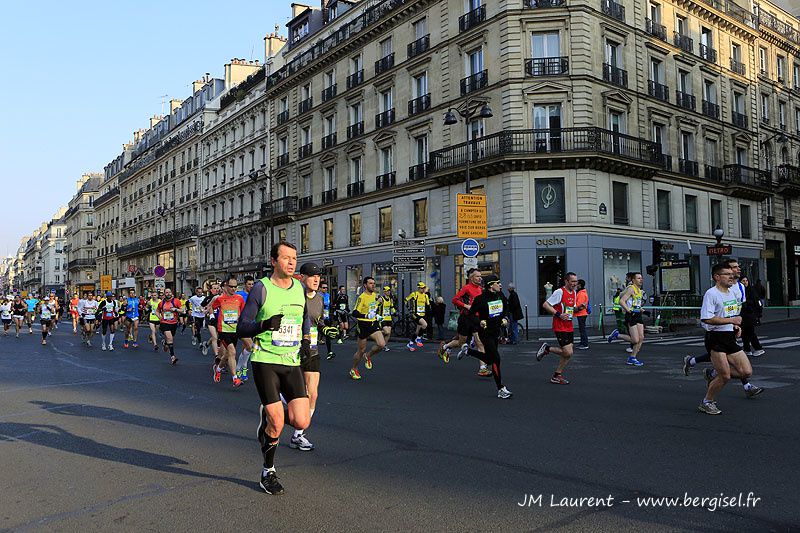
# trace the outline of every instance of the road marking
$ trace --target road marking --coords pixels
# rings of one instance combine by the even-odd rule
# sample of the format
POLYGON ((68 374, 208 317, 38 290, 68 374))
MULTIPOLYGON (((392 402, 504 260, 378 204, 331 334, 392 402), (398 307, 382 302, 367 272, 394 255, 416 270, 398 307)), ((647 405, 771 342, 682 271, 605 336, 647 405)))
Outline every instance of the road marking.
POLYGON ((800 341, 794 341, 796 342, 780 343, 782 344, 770 345, 767 347, 771 348, 787 348, 791 347, 800 346, 800 341))
POLYGON ((699 336, 697 337, 687 337, 675 340, 663 341, 649 341, 645 340, 645 344, 651 344, 661 346, 665 346, 669 345, 680 344, 690 341, 694 341, 704 338, 699 336))
POLYGON ((796 341, 800 340, 800 337, 794 336, 790 336, 792 337, 785 337, 773 338, 768 340, 764 340, 763 339, 762 344, 768 344, 785 341, 796 341))

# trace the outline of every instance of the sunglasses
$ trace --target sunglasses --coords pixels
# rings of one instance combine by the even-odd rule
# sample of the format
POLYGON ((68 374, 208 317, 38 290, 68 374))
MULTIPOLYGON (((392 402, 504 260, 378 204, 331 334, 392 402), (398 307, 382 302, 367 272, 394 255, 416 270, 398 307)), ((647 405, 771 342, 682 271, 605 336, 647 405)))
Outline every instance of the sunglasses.
POLYGON ((238 288, 238 284, 236 285, 232 285, 228 284, 227 286, 230 288, 238 288))

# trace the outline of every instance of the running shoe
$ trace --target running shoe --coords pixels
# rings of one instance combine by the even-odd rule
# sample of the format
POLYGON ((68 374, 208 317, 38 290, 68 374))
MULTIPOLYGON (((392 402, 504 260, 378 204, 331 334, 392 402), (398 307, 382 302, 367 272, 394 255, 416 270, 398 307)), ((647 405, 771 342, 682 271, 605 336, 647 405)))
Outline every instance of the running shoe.
POLYGON ((293 449, 297 449, 301 451, 311 451, 314 449, 314 445, 308 441, 304 434, 301 434, 299 437, 292 436, 289 445, 289 447, 293 449))
POLYGON ((154 351, 157 352, 159 351, 159 349, 158 345, 154 344, 153 347, 154 351))
POLYGON ((170 359, 170 364, 172 365, 176 365, 179 360, 176 356, 172 355, 170 359))
POLYGON ((614 329, 611 333, 607 338, 607 342, 610 343, 614 341, 618 337, 620 333, 618 329, 614 329))
POLYGON ((469 344, 465 343, 461 347, 457 356, 457 359, 460 360, 467 356, 468 354, 469 348, 469 344))
POLYGON ((215 364, 213 365, 212 366, 212 372, 213 380, 215 383, 219 383, 221 379, 221 369, 215 364))
POLYGON ((550 382, 553 384, 564 385, 568 385, 569 381, 564 378, 563 375, 559 374, 555 374, 550 378, 550 382))
POLYGON ((48 342, 44 339, 42 339, 41 343, 42 345, 46 345, 47 343, 48 342))
POLYGON ((351 369, 349 372, 351 379, 356 380, 360 380, 361 378, 360 373, 357 371, 359 370, 351 369))
POLYGON ((265 475, 262 470, 262 473, 260 483, 260 487, 268 494, 272 495, 276 495, 283 494, 284 490, 282 486, 278 481, 278 477, 274 471, 268 471, 265 475))
POLYGON ((204 356, 208 354, 209 349, 208 342, 203 342, 201 345, 201 352, 204 356))
POLYGON ((365 358, 365 365, 366 369, 371 370, 373 367, 373 365, 371 357, 368 355, 366 355, 365 358))
POLYGON ((247 382, 249 378, 248 373, 248 369, 249 368, 245 367, 241 370, 241 378, 243 382, 247 382))
POLYGON ((505 387, 502 387, 502 388, 498 390, 497 397, 501 399, 510 399, 513 395, 514 394, 505 387))
POLYGON ((490 377, 492 376, 492 372, 488 367, 482 366, 481 366, 477 374, 480 377, 490 377))
POLYGON ((337 341, 337 344, 342 344, 343 342, 343 341, 340 337, 337 341))
POLYGON ((748 398, 752 398, 762 393, 765 390, 761 387, 755 386, 751 386, 750 388, 746 388, 745 391, 747 399, 748 398))
POLYGON ((448 351, 444 347, 445 343, 443 342, 442 342, 439 347, 438 354, 439 358, 446 364, 449 363, 450 356, 448 351))
POLYGON ((633 348, 631 347, 627 347, 626 350, 627 353, 631 353, 633 352, 633 348))
POLYGON ((683 360, 683 372, 685 376, 689 376, 692 366, 690 362, 692 358, 692 356, 685 356, 683 360))
POLYGON ((541 361, 545 355, 549 354, 549 346, 546 342, 542 344, 537 352, 536 357, 537 361, 541 361))
POLYGON ((390 351, 390 348, 387 344, 384 349, 384 352, 386 352, 390 351))
POLYGON ((713 369, 707 368, 706 368, 703 373, 705 381, 706 380, 710 385, 710 383, 714 378, 714 373, 713 369))
POLYGON ((721 409, 720 411, 714 402, 707 402, 703 401, 698 407, 698 411, 711 415, 717 415, 721 414, 721 409))
POLYGON ((101 346, 101 350, 104 351, 108 350, 107 349, 106 344, 103 343, 101 346))
POLYGON ((235 377, 233 380, 233 387, 236 388, 240 387, 243 383, 243 382, 239 377, 235 377))
POLYGON ((134 347, 132 348, 138 348, 138 344, 137 342, 133 342, 132 346, 134 347))
POLYGON ((87 339, 86 342, 87 346, 90 347, 92 346, 91 341, 92 340, 87 339))
POLYGON ((416 347, 414 343, 410 341, 409 341, 406 346, 410 352, 411 350, 413 353, 416 349, 416 347))
POLYGON ((108 347, 109 351, 114 351, 114 347, 113 344, 109 344, 108 347))
POLYGON ((423 341, 424 340, 420 337, 418 337, 415 339, 415 343, 417 347, 422 347, 424 346, 423 341))
POLYGON ((129 345, 128 341, 125 341, 123 344, 123 348, 126 349, 130 346, 129 345))
POLYGON ((192 339, 192 346, 196 346, 197 344, 197 340, 194 336, 192 339))
POLYGON ((636 358, 637 357, 629 356, 626 362, 627 365, 636 366, 642 366, 645 364, 644 363, 640 361, 636 358))
POLYGON ((587 345, 578 345, 578 349, 581 350, 585 350, 589 349, 589 346, 587 345))
POLYGON ((335 358, 336 354, 332 351, 328 353, 326 358, 327 360, 331 360, 335 358))
POLYGON ((753 357, 759 357, 765 354, 766 353, 765 350, 761 349, 757 350, 755 350, 752 354, 753 357))

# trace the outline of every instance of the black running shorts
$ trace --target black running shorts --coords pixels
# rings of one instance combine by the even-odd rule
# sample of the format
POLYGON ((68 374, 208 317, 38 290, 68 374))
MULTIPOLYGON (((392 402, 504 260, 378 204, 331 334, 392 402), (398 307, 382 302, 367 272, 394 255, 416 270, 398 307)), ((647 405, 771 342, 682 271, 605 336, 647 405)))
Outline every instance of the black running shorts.
POLYGON ((459 316, 457 326, 457 331, 458 335, 465 337, 470 337, 477 329, 477 322, 476 317, 462 313, 459 316))
POLYGON ((288 403, 297 398, 308 397, 305 381, 300 367, 251 361, 253 379, 262 404, 267 405, 279 402, 281 393, 288 403))
POLYGON ((358 339, 367 339, 376 332, 380 331, 380 328, 376 322, 370 322, 358 321, 358 339))
POLYGON ((720 352, 729 355, 742 351, 742 347, 737 344, 735 332, 730 331, 706 331, 704 341, 705 347, 708 352, 720 352))
POLYGON ((159 330, 163 333, 168 331, 172 333, 173 335, 176 333, 178 324, 174 324, 160 323, 159 328, 159 330))
POLYGON ((223 347, 232 346, 236 347, 238 339, 236 333, 226 332, 219 333, 218 339, 223 347))
POLYGON ((3 317, 2 322, 4 325, 8 325, 12 323, 12 319, 10 318, 4 318, 3 317))
POLYGON ((574 344, 574 331, 567 332, 554 332, 557 341, 560 347, 564 347, 571 344, 574 344))
POLYGON ((204 325, 205 318, 203 317, 192 317, 194 325, 197 331, 201 331, 203 329, 204 325))
POLYGON ((318 353, 314 353, 313 355, 307 358, 305 362, 301 362, 301 368, 303 372, 320 372, 320 359, 318 353))
POLYGON ((639 312, 635 313, 629 312, 625 314, 625 325, 629 328, 634 326, 638 324, 643 324, 642 314, 639 312))
POLYGON ((51 326, 52 322, 51 320, 40 320, 40 323, 41 325, 49 328, 51 326))

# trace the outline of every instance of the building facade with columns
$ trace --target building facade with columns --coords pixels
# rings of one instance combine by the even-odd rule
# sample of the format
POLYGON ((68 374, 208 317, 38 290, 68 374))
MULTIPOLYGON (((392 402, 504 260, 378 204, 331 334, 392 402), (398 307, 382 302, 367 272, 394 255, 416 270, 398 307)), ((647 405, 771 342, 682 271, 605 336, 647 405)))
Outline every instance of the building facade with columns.
POLYGON ((96 260, 95 236, 97 229, 94 208, 94 201, 98 194, 103 177, 101 173, 86 173, 77 182, 77 192, 69 202, 64 217, 66 227, 65 231, 66 243, 65 248, 67 256, 67 286, 70 294, 81 294, 94 291, 99 288, 99 280, 97 276, 96 260))

